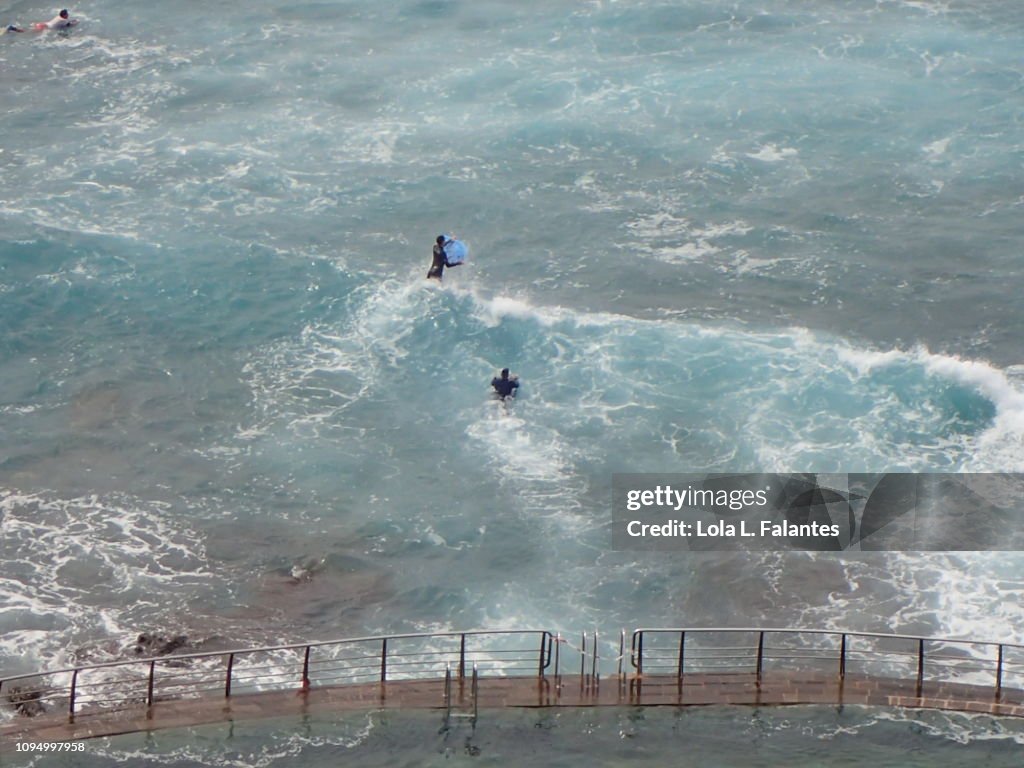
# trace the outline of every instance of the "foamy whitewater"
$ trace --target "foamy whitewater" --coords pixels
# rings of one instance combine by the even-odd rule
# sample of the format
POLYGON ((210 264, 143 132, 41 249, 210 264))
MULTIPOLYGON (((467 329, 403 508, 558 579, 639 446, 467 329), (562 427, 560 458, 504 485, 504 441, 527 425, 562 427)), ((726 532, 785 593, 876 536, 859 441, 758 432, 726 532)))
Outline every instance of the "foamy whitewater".
MULTIPOLYGON (((1016 553, 682 554, 610 552, 612 472, 1024 472, 1024 371, 1021 239, 1024 6, 1014 0, 457 1, 137 4, 98 0, 70 9, 81 22, 71 32, 0 36, 0 669, 5 674, 126 657, 140 631, 188 635, 193 648, 212 649, 396 632, 529 626, 567 632, 648 625, 799 625, 1024 641, 1024 557, 1016 553), (470 244, 470 259, 436 286, 423 280, 438 233, 453 232, 470 244), (488 398, 489 378, 506 365, 523 380, 519 399, 507 409, 488 398)), ((286 723, 248 726, 247 759, 212 736, 98 745, 78 764, 281 765, 300 752, 302 765, 405 764, 468 758, 362 716, 310 739, 286 723)), ((930 765, 942 763, 949 742, 1000 765, 997 743, 1024 739, 997 723, 934 716, 910 730, 876 713, 793 725, 766 716, 764 731, 841 741, 851 750, 898 743, 930 765)), ((573 744, 562 765, 624 764, 632 758, 579 735, 641 727, 618 712, 597 723, 564 714, 549 724, 573 744)), ((510 715, 490 754, 537 764, 526 743, 538 729, 510 715)), ((719 766, 746 711, 693 722, 691 738, 719 732, 719 766)), ((52 18, 54 7, 0 2, 0 26, 52 18)), ((652 754, 673 754, 672 717, 651 715, 645 733, 652 754)), ((802 753, 810 765, 830 765, 828 754, 802 753)))

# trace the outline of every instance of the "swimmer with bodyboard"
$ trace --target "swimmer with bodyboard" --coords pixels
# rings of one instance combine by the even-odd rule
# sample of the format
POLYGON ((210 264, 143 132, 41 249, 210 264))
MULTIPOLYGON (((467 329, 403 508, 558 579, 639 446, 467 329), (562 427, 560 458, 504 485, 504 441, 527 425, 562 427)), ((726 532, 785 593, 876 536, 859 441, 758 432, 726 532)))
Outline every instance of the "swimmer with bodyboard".
POLYGON ((46 22, 37 22, 32 24, 32 29, 36 31, 58 30, 67 29, 78 24, 78 20, 69 18, 69 13, 67 9, 62 9, 54 18, 46 22))
POLYGON ((441 281, 445 267, 451 268, 463 264, 468 254, 468 248, 464 242, 454 239, 451 235, 443 234, 437 237, 433 248, 431 265, 426 278, 441 281))

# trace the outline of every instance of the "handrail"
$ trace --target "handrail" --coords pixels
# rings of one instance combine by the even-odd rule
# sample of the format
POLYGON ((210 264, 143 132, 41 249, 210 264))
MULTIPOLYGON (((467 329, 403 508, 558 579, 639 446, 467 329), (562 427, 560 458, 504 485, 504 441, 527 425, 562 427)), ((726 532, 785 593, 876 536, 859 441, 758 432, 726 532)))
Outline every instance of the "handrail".
POLYGON ((1003 641, 997 641, 884 633, 864 631, 851 631, 795 627, 642 627, 634 630, 634 637, 639 633, 699 632, 708 634, 713 633, 734 633, 745 632, 784 633, 818 635, 871 637, 883 639, 918 640, 940 643, 951 643, 961 645, 1001 645, 1007 648, 1015 648, 1024 649, 1024 643, 1010 643, 1003 641))
POLYGON ((757 687, 761 685, 766 661, 791 661, 796 659, 838 663, 838 680, 846 680, 851 660, 863 665, 883 663, 915 664, 914 672, 906 677, 915 681, 917 696, 921 695, 926 678, 926 659, 929 663, 929 682, 965 673, 994 674, 995 696, 999 697, 1004 687, 1004 674, 1015 665, 1005 660, 1006 649, 1024 650, 1024 644, 991 641, 870 632, 792 628, 701 627, 697 628, 640 628, 633 632, 630 663, 639 678, 643 677, 646 663, 648 673, 665 674, 673 672, 681 681, 687 670, 687 660, 701 671, 713 670, 728 673, 745 672, 753 674, 757 687), (695 649, 686 655, 687 635, 755 634, 757 638, 754 646, 717 646, 695 649), (769 634, 808 637, 840 638, 838 648, 766 647, 765 640, 769 634), (916 644, 916 648, 903 650, 864 648, 851 649, 850 640, 859 638, 875 641, 893 641, 916 644), (949 647, 996 649, 996 659, 948 655, 949 647), (645 654, 645 636, 666 636, 667 642, 651 647, 650 641, 645 654), (721 650, 735 650, 743 653, 722 655, 721 650), (930 655, 925 651, 936 646, 936 652, 930 655), (670 644, 678 638, 678 648, 670 644), (817 653, 799 652, 816 649, 817 653))
MULTIPOLYGON (((413 633, 389 635, 380 635, 281 645, 239 648, 179 655, 153 656, 142 656, 138 658, 40 671, 9 676, 0 678, 0 687, 12 681, 32 678, 44 675, 53 675, 130 665, 152 661, 165 662, 206 658, 224 657, 232 653, 245 654, 323 647, 333 645, 350 644, 388 640, 418 639, 483 635, 519 635, 538 634, 551 635, 550 631, 538 629, 519 629, 515 630, 475 630, 428 633, 413 633)), ((376 654, 369 658, 378 659, 376 654)))
POLYGON ((0 691, 11 682, 70 674, 70 683, 34 688, 35 697, 66 703, 68 720, 73 723, 77 714, 95 714, 113 711, 124 704, 143 703, 151 715, 155 701, 195 696, 217 690, 228 700, 239 691, 297 689, 302 694, 312 689, 311 664, 316 678, 329 686, 375 679, 383 685, 398 678, 424 678, 437 673, 437 665, 458 658, 458 676, 464 678, 468 661, 476 671, 479 663, 505 674, 518 675, 529 669, 542 678, 552 662, 554 635, 546 630, 520 630, 475 630, 429 633, 410 633, 345 639, 131 659, 0 677, 0 691), (334 648, 369 644, 377 646, 378 652, 356 657, 310 659, 313 648, 334 648), (191 662, 214 659, 223 662, 223 668, 192 667, 184 674, 157 675, 157 666, 177 670, 191 662), (118 676, 118 680, 90 680, 87 673, 130 668, 137 671, 137 678, 118 676), (294 652, 295 657, 276 664, 261 664, 256 656, 279 652, 294 652), (414 653, 400 644, 404 641, 425 641, 414 653), (426 645, 458 639, 458 648, 426 645), (522 638, 517 647, 509 648, 503 638, 522 638), (341 661, 338 666, 322 669, 321 662, 341 661), (466 638, 487 638, 469 647, 466 638), (245 664, 255 659, 256 667, 245 664), (322 673, 338 672, 326 677, 322 673))
MULTIPOLYGON (((70 723, 78 716, 94 716, 132 706, 146 707, 150 714, 160 701, 202 696, 218 690, 223 698, 265 690, 295 690, 304 695, 314 687, 381 683, 380 696, 385 697, 385 684, 399 680, 424 680, 457 677, 460 687, 471 671, 475 679, 483 671, 502 676, 544 679, 554 674, 557 690, 561 690, 561 644, 573 648, 560 633, 535 629, 476 630, 384 635, 131 659, 0 677, 0 688, 15 705, 14 695, 30 696, 64 708, 70 723), (34 685, 15 687, 10 682, 39 679, 34 685), (187 661, 216 660, 219 664, 187 665, 187 661), (91 672, 121 669, 125 672, 90 676, 91 672), (54 685, 52 677, 68 674, 71 678, 54 685), (312 649, 333 649, 312 658, 312 649), (260 658, 278 652, 290 652, 282 657, 260 658)), ((913 635, 787 627, 680 627, 635 629, 628 657, 638 686, 644 677, 676 676, 681 687, 687 673, 750 674, 758 686, 780 669, 834 669, 839 681, 847 679, 853 667, 865 674, 899 677, 915 687, 920 698, 924 684, 986 675, 998 701, 1006 689, 1024 689, 1024 644, 913 635), (742 633, 750 638, 718 637, 714 643, 697 646, 702 636, 734 636, 742 633), (767 635, 789 635, 774 647, 767 635)), ((621 686, 625 686, 625 632, 620 633, 619 656, 601 659, 598 631, 591 637, 582 632, 580 652, 580 691, 597 697, 602 668, 617 662, 621 686)))

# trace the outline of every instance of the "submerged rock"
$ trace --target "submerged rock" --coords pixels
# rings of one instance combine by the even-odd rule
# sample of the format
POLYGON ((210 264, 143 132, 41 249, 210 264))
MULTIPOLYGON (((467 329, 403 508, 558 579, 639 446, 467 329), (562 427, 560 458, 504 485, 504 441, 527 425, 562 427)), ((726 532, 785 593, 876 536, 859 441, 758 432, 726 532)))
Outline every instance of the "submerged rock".
POLYGON ((42 701, 42 692, 38 689, 27 688, 23 686, 16 686, 9 689, 7 695, 7 699, 14 707, 16 712, 21 715, 28 717, 33 717, 45 713, 46 709, 42 701))
POLYGON ((190 647, 188 637, 184 635, 176 635, 170 638, 160 635, 147 633, 143 633, 138 636, 133 650, 136 655, 143 656, 161 656, 171 654, 181 649, 190 647))

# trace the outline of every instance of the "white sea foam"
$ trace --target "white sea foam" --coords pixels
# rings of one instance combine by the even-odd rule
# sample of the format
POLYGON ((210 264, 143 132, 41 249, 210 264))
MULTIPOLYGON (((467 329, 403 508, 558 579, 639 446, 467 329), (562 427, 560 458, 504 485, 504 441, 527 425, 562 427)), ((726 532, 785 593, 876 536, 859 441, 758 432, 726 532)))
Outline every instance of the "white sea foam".
POLYGON ((185 746, 170 746, 180 743, 172 735, 159 745, 148 744, 143 747, 132 747, 117 741, 92 745, 96 755, 115 762, 133 765, 165 765, 174 766, 183 764, 216 766, 220 768, 268 768, 297 761, 309 761, 309 755, 339 748, 343 750, 355 749, 368 741, 379 727, 380 713, 372 712, 332 722, 328 728, 312 728, 312 721, 306 722, 312 729, 305 733, 297 732, 294 725, 259 725, 259 737, 241 735, 225 740, 191 737, 185 746))
POLYGON ((947 740, 964 746, 978 741, 1010 741, 1024 745, 1024 735, 1007 721, 985 715, 934 710, 924 710, 872 707, 855 707, 859 714, 857 721, 843 723, 837 726, 827 725, 818 737, 824 739, 856 735, 869 738, 870 731, 881 723, 893 723, 912 731, 925 733, 934 738, 947 740))
MULTIPOLYGON (((622 366, 631 358, 626 344, 639 334, 685 360, 693 335, 719 339, 734 349, 734 359, 755 355, 755 365, 775 371, 772 387, 798 399, 811 383, 836 389, 834 397, 841 398, 839 387, 867 387, 859 397, 871 397, 867 408, 852 418, 835 413, 787 413, 775 394, 757 394, 762 387, 752 381, 745 396, 755 428, 750 434, 766 469, 785 469, 795 458, 834 455, 826 461, 833 470, 850 439, 859 449, 846 453, 847 469, 888 468, 891 462, 925 468, 937 450, 946 452, 951 468, 971 469, 1022 464, 1014 455, 1024 435, 1024 396, 1003 372, 985 363, 931 353, 926 350, 875 350, 824 338, 801 329, 768 334, 751 334, 667 321, 639 320, 609 313, 588 313, 534 305, 527 298, 488 296, 473 287, 441 289, 459 302, 468 302, 473 317, 487 328, 518 327, 548 337, 568 371, 586 359, 588 369, 598 364, 605 393, 613 383, 627 392, 640 383, 629 379, 637 374, 622 366), (883 368, 905 369, 921 387, 931 377, 964 386, 994 403, 996 420, 963 434, 934 435, 930 446, 914 446, 912 432, 940 428, 944 419, 927 398, 916 405, 904 401, 902 393, 872 376, 883 368), (778 419, 798 419, 788 426, 805 437, 780 441, 778 419), (833 442, 816 433, 837 427, 833 442), (901 419, 908 434, 899 436, 901 419)), ((295 380, 283 390, 275 383, 270 389, 308 393, 317 374, 350 373, 361 383, 351 395, 327 386, 323 398, 294 403, 307 412, 299 418, 319 422, 336 409, 357 400, 375 387, 380 365, 395 366, 415 351, 405 340, 428 318, 433 293, 416 284, 384 283, 367 294, 348 329, 339 332, 309 329, 295 351, 309 358, 304 365, 276 363, 262 369, 295 380)), ((656 406, 644 396, 596 397, 582 393, 559 418, 572 422, 597 416, 607 425, 618 424, 622 414, 656 406)), ((544 466, 557 475, 562 472, 560 457, 569 444, 549 455, 544 450, 554 440, 516 431, 509 440, 524 442, 519 464, 511 463, 504 471, 529 476, 544 466)), ((547 387, 559 386, 557 370, 547 387)), ((547 402, 544 407, 562 409, 563 403, 547 402)), ((548 418, 542 413, 534 415, 544 424, 548 418)))
POLYGON ((0 580, 0 613, 37 617, 6 628, 3 652, 36 668, 65 666, 73 649, 109 639, 126 642, 142 621, 164 622, 133 601, 163 595, 161 604, 153 606, 159 614, 173 607, 192 588, 208 585, 212 575, 202 544, 191 530, 168 516, 168 504, 127 499, 92 496, 64 499, 47 494, 23 494, 0 490, 0 514, 6 566, 0 580), (41 643, 32 623, 42 621, 62 640, 41 643))
POLYGON ((665 210, 660 210, 649 214, 641 214, 624 224, 631 237, 627 247, 632 251, 648 254, 667 263, 682 263, 714 256, 726 247, 722 240, 732 237, 746 235, 753 227, 741 220, 718 222, 708 222, 700 226, 686 218, 665 210))
POLYGON ((923 151, 933 159, 937 159, 946 153, 952 140, 952 137, 947 137, 927 144, 923 147, 923 151))
MULTIPOLYGON (((358 305, 351 318, 339 329, 320 324, 306 326, 298 340, 290 340, 259 352, 243 367, 265 418, 275 420, 281 417, 288 419, 290 429, 299 433, 318 434, 331 418, 371 392, 385 366, 397 364, 409 353, 402 341, 412 332, 415 318, 425 311, 429 287, 417 282, 386 281, 362 291, 358 305)), ((267 422, 243 427, 242 433, 259 436, 267 434, 267 422)))
POLYGON ((780 148, 773 144, 768 144, 761 147, 755 152, 751 153, 747 153, 747 157, 767 163, 776 163, 798 155, 798 150, 791 147, 784 147, 780 148))
POLYGON ((906 352, 898 350, 874 351, 841 346, 837 349, 840 359, 851 366, 862 376, 878 368, 910 364, 920 366, 927 374, 959 383, 980 393, 996 407, 996 417, 994 423, 983 430, 973 442, 974 451, 965 457, 959 467, 964 471, 1021 471, 1024 467, 1024 391, 1003 371, 983 361, 964 360, 958 357, 932 353, 922 347, 906 352))

